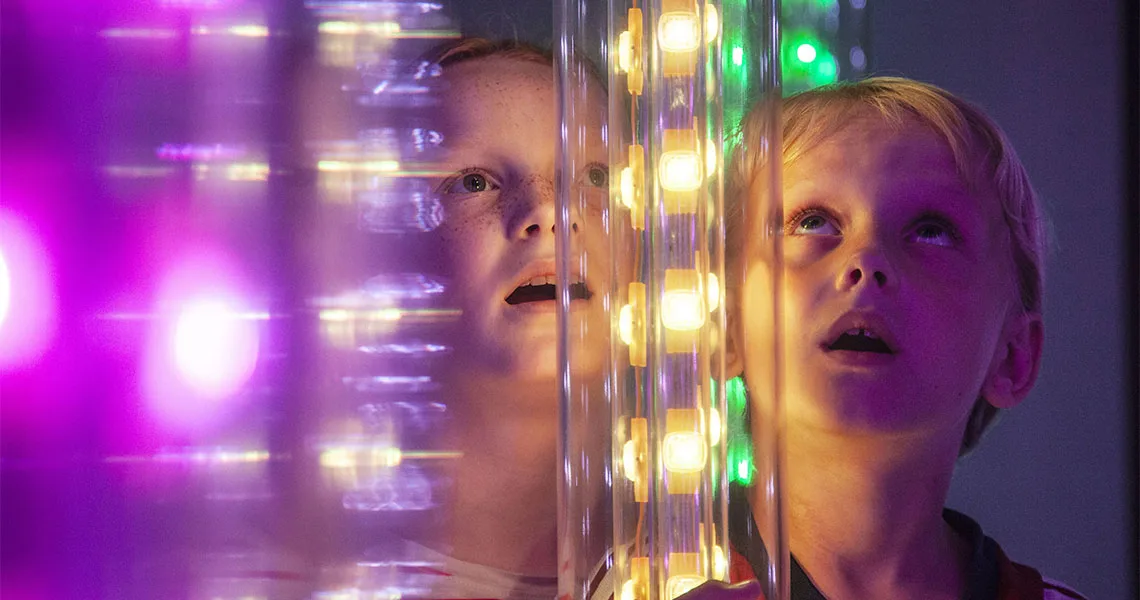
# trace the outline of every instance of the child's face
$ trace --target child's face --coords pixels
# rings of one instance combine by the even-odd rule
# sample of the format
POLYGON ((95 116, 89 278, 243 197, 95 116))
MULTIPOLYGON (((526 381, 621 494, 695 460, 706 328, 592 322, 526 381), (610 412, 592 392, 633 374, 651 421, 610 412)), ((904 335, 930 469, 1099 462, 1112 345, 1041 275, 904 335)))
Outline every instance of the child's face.
MULTIPOLYGON (((514 383, 536 380, 552 381, 557 373, 557 336, 555 288, 555 268, 555 176, 557 120, 552 67, 498 56, 450 65, 445 75, 449 87, 444 99, 443 147, 446 151, 441 170, 448 173, 438 184, 446 217, 440 229, 442 246, 439 266, 450 280, 450 293, 463 312, 454 341, 456 361, 467 375, 506 379, 514 383)), ((594 186, 603 200, 608 190, 605 149, 598 135, 595 171, 578 174, 584 185, 594 186)), ((594 280, 594 273, 577 273, 594 293, 593 300, 576 300, 600 327, 604 323, 599 292, 602 283, 594 280)), ((577 234, 590 243, 601 224, 574 218, 577 234)))
MULTIPOLYGON (((949 147, 934 133, 913 119, 893 127, 868 114, 848 124, 784 168, 784 301, 788 416, 792 424, 837 432, 944 432, 948 443, 958 443, 966 416, 994 370, 995 357, 1003 353, 1006 324, 1018 312, 1008 236, 997 200, 969 189, 959 176, 949 147)), ((761 260, 751 259, 743 297, 763 301, 768 270, 761 260)), ((763 344, 763 320, 754 304, 745 301, 742 319, 748 348, 763 344)), ((745 357, 749 377, 764 377, 759 357, 745 357)))

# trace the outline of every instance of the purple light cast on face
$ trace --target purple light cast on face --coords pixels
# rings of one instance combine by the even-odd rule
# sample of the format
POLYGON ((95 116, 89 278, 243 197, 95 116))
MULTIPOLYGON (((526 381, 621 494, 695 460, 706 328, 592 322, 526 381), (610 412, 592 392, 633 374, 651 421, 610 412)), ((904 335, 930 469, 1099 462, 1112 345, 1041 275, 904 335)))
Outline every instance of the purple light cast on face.
POLYGON ((56 300, 51 269, 46 250, 29 228, 17 216, 0 210, 0 371, 34 364, 44 353, 54 337, 56 321, 56 300))
POLYGON ((193 428, 211 423, 237 401, 257 366, 260 348, 261 325, 269 315, 252 309, 239 278, 229 262, 218 257, 202 255, 171 270, 161 290, 145 366, 145 391, 152 413, 159 421, 177 428, 193 428))

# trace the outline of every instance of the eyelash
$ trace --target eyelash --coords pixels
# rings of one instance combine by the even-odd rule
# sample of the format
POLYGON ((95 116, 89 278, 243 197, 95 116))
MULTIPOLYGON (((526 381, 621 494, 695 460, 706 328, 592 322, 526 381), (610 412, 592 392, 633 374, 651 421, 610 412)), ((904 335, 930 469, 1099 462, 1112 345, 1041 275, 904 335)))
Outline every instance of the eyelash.
MULTIPOLYGON (((928 225, 935 225, 941 228, 952 242, 960 242, 962 237, 957 227, 947 218, 940 214, 931 212, 923 214, 915 220, 910 230, 914 236, 921 227, 928 225)), ((818 207, 812 206, 800 210, 787 220, 784 226, 785 235, 793 235, 805 219, 812 216, 818 216, 828 220, 832 226, 841 231, 834 217, 827 211, 818 207)))
POLYGON ((488 183, 488 191, 496 190, 500 188, 497 178, 493 176, 485 169, 473 166, 469 166, 462 169, 456 173, 444 180, 437 189, 437 193, 441 195, 452 194, 457 195, 475 193, 466 191, 458 192, 448 192, 452 187, 461 182, 465 176, 472 174, 478 174, 484 176, 488 183))
POLYGON ((785 222, 784 231, 786 235, 792 235, 802 222, 806 218, 810 216, 819 216, 828 219, 836 229, 839 229, 830 213, 822 208, 811 206, 798 211, 790 218, 785 222))

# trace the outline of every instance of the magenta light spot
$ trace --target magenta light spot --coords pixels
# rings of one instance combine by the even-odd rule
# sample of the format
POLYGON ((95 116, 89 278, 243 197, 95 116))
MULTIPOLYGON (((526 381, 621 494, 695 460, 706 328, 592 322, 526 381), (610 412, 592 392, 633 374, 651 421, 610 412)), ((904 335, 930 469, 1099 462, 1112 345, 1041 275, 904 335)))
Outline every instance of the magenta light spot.
POLYGON ((57 317, 56 302, 51 266, 45 249, 30 228, 10 213, 0 211, 0 370, 28 365, 36 362, 43 354, 54 337, 57 317))
POLYGON ((173 333, 173 343, 175 364, 182 380, 191 388, 206 397, 213 398, 228 396, 239 390, 251 376, 257 361, 259 347, 256 315, 242 312, 231 303, 219 298, 190 301, 178 314, 173 333))
POLYGON ((248 298, 249 292, 242 279, 236 275, 233 262, 220 255, 201 254, 169 271, 160 290, 144 366, 144 392, 154 417, 165 425, 181 429, 208 426, 241 402, 243 390, 255 371, 258 361, 262 324, 269 317, 254 310, 248 298))
POLYGON ((0 328, 2 328, 7 315, 10 302, 11 281, 9 272, 2 247, 0 249, 0 328))

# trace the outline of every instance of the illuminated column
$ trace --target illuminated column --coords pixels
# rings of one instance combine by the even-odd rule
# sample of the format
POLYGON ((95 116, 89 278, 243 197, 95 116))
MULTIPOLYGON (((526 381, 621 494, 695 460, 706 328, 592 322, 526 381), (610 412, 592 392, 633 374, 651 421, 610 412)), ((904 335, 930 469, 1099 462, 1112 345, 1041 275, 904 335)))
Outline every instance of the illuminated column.
MULTIPOLYGON (((692 0, 562 0, 559 9, 558 77, 563 138, 560 149, 559 232, 562 371, 561 384, 563 478, 560 483, 561 594, 577 599, 592 598, 600 560, 611 550, 613 591, 617 600, 671 600, 709 579, 726 579, 730 549, 727 526, 729 477, 727 397, 726 344, 729 322, 726 298, 726 131, 736 131, 747 102, 778 93, 775 0, 723 3, 692 0), (584 317, 592 308, 575 304, 568 291, 572 273, 595 272, 603 319, 584 317), (722 42, 728 37, 745 41, 756 72, 726 85, 724 69, 731 57, 722 42), (594 161, 595 140, 599 140, 609 169, 608 194, 590 191, 579 174, 594 161), (582 371, 581 364, 604 352, 608 369, 599 374, 582 371), (598 414, 611 417, 604 427, 609 447, 597 434, 598 414)), ((777 460, 757 461, 754 479, 763 482, 776 501, 763 512, 779 522, 777 460)), ((774 567, 764 583, 768 599, 782 598, 784 574, 779 528, 761 527, 775 533, 774 567)), ((763 139, 748 142, 767 149, 771 130, 765 129, 763 139)))

